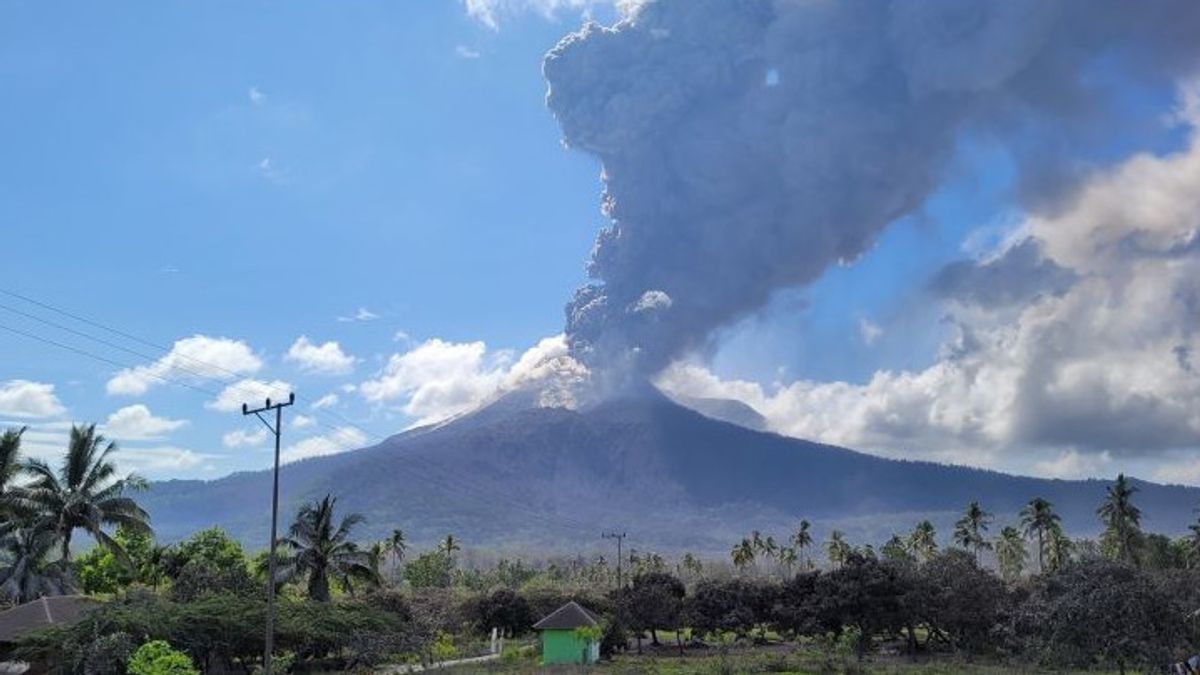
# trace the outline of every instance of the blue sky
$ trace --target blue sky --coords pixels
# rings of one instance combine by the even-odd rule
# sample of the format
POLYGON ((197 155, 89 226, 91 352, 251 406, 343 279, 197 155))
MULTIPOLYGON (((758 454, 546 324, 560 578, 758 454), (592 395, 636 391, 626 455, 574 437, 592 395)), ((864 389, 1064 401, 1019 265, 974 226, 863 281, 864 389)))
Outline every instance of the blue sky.
MULTIPOLYGON (((545 107, 540 58, 564 34, 580 26, 580 10, 506 15, 497 30, 449 0, 402 2, 74 4, 70 12, 23 0, 0 4, 0 227, 6 252, 0 287, 142 339, 136 342, 8 295, 1 296, 0 325, 83 349, 116 365, 63 350, 39 340, 0 329, 0 382, 9 385, 8 409, 0 388, 0 422, 33 424, 32 452, 51 454, 67 421, 104 422, 123 408, 128 431, 129 465, 153 477, 220 475, 269 463, 261 437, 240 443, 229 434, 253 434, 257 424, 211 403, 228 381, 248 378, 293 384, 310 425, 287 430, 296 457, 368 442, 412 425, 431 409, 412 405, 413 390, 369 401, 361 384, 413 366, 401 357, 433 339, 431 352, 467 359, 473 388, 492 386, 521 353, 563 329, 563 304, 584 278, 584 263, 599 226, 599 166, 594 159, 562 148, 558 126, 545 107), (199 335, 224 345, 232 366, 206 379, 164 364, 162 372, 205 390, 153 384, 114 393, 111 379, 124 367, 148 366, 179 340, 199 335), (63 323, 121 346, 104 345, 10 310, 63 323), (305 357, 286 358, 296 344, 326 347, 305 357), (332 393, 339 401, 317 414, 310 405, 332 393)), ((940 267, 1002 240, 1020 219, 1011 209, 1012 169, 1003 148, 966 139, 947 182, 920 215, 895 224, 863 259, 832 270, 813 287, 782 295, 765 313, 724 330, 710 366, 716 376, 768 383, 801 380, 865 383, 881 370, 919 370, 935 362, 949 330, 924 287, 940 267)), ((1132 93, 1129 106, 1169 106, 1170 92, 1132 93)), ((1154 128, 1161 151, 1182 147, 1186 134, 1154 128)), ((1129 155, 1121 137, 1097 152, 1129 155)))

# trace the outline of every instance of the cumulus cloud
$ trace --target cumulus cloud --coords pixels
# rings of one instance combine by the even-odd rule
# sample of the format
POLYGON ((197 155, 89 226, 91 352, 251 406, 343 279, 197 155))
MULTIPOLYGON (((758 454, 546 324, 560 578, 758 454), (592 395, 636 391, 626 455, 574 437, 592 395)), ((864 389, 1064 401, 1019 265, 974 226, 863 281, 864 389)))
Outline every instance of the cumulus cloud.
POLYGON ((211 337, 199 334, 176 341, 168 353, 153 363, 121 370, 108 380, 106 387, 109 394, 139 396, 146 393, 150 388, 165 381, 176 380, 194 382, 206 379, 225 379, 232 375, 244 375, 256 373, 263 365, 262 361, 245 342, 221 337, 211 337))
POLYGON ((368 441, 367 436, 360 430, 351 426, 344 426, 326 434, 310 437, 285 447, 281 454, 281 460, 286 463, 308 458, 336 454, 360 448, 368 441))
POLYGON ((268 439, 269 433, 265 428, 259 428, 252 431, 248 431, 241 429, 234 430, 223 435, 222 442, 224 446, 230 448, 253 447, 259 447, 265 445, 268 439))
POLYGON ((171 475, 180 470, 194 468, 213 458, 213 456, 188 449, 167 446, 165 447, 137 448, 122 447, 116 457, 117 461, 122 468, 149 474, 160 472, 166 475, 171 475))
POLYGON ((481 54, 479 51, 462 44, 455 46, 455 52, 458 57, 465 59, 472 60, 480 58, 481 54))
POLYGON ((104 425, 104 434, 119 440, 146 440, 159 439, 188 424, 187 420, 174 420, 153 415, 147 406, 139 403, 121 408, 110 415, 104 425))
POLYGON ((294 428, 301 429, 310 427, 317 423, 316 419, 313 417, 299 414, 293 416, 291 419, 291 424, 294 428))
POLYGON ((574 386, 587 378, 587 372, 568 356, 565 338, 560 335, 544 339, 514 360, 512 352, 500 351, 490 355, 484 342, 454 343, 435 338, 426 341, 406 352, 394 354, 376 378, 362 383, 358 390, 369 402, 398 404, 404 413, 415 418, 418 425, 432 423, 472 409, 503 392, 524 389, 536 390, 541 405, 570 405, 574 386))
POLYGON ((343 375, 352 371, 356 362, 355 358, 345 353, 337 341, 328 341, 319 345, 310 341, 307 336, 301 335, 291 346, 285 356, 285 360, 298 364, 301 369, 307 372, 331 375, 343 375))
MULTIPOLYGON (((720 379, 698 363, 677 362, 658 378, 663 389, 688 395, 737 398, 756 408, 779 432, 884 453, 993 466, 1012 453, 1034 451, 1043 454, 1036 470, 1055 475, 1090 475, 1126 462, 1200 446, 1200 382, 1191 356, 1200 352, 1200 139, 1194 131, 1185 149, 1163 156, 1139 155, 1088 180, 1070 201, 1051 211, 1030 213, 1021 228, 1028 238, 1015 249, 1021 257, 1058 268, 1052 292, 1032 292, 1020 274, 996 273, 994 257, 976 263, 989 283, 1013 286, 984 295, 960 294, 948 305, 949 319, 957 329, 937 363, 917 371, 879 371, 865 384, 801 381, 767 387, 751 382, 720 379)), ((979 270, 962 270, 965 279, 979 270)))
POLYGON ((64 413, 65 409, 55 393, 55 385, 25 380, 10 380, 0 384, 0 414, 26 418, 41 418, 58 416, 64 413))
POLYGON ((292 384, 279 380, 267 381, 247 378, 226 386, 218 395, 217 398, 204 404, 210 409, 221 412, 235 412, 240 411, 244 403, 254 407, 261 406, 266 399, 283 400, 293 391, 292 384))

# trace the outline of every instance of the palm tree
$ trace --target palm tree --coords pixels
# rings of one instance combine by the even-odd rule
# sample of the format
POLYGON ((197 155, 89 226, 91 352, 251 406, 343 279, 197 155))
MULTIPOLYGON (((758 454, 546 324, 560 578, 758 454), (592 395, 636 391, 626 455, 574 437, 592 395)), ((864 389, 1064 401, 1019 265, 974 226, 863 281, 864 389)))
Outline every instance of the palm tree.
POLYGON ((1141 535, 1140 526, 1141 511, 1132 503, 1133 494, 1139 489, 1131 485, 1123 473, 1118 475, 1115 483, 1107 489, 1106 498, 1097 511, 1106 528, 1102 538, 1103 543, 1119 561, 1130 564, 1136 563, 1137 547, 1141 535))
POLYGON ((0 548, 7 563, 0 569, 0 594, 18 603, 29 602, 43 596, 64 595, 72 590, 67 568, 61 560, 51 562, 47 559, 56 546, 56 535, 53 531, 25 528, 12 531, 0 538, 0 548))
POLYGON ((765 545, 761 534, 757 529, 751 532, 750 542, 756 554, 763 554, 765 545))
POLYGON ((793 535, 791 539, 801 558, 802 565, 809 566, 810 562, 806 555, 806 551, 813 543, 813 539, 810 530, 810 522, 802 519, 797 530, 793 535))
POLYGON ((407 541, 404 533, 400 528, 395 528, 385 541, 386 548, 393 560, 393 565, 397 567, 403 559, 407 548, 407 541))
POLYGON ((124 560, 126 556, 120 545, 101 529, 106 525, 123 526, 134 532, 150 534, 149 515, 125 492, 145 487, 145 480, 133 474, 117 479, 116 467, 109 457, 118 450, 116 445, 97 433, 94 425, 72 426, 66 457, 57 471, 41 460, 27 459, 20 465, 32 479, 28 485, 13 489, 18 501, 34 515, 35 528, 53 531, 61 548, 61 558, 65 565, 70 562, 70 546, 72 535, 76 529, 84 529, 99 543, 124 560))
POLYGON ((955 542, 964 548, 973 551, 978 565, 980 558, 980 552, 984 549, 991 549, 992 545, 986 540, 986 532, 992 519, 992 515, 983 510, 978 501, 972 501, 961 519, 956 522, 953 536, 955 542))
POLYGON ((439 544, 438 550, 448 558, 452 557, 455 552, 461 550, 461 546, 457 539, 451 534, 447 534, 439 544))
POLYGON ((1011 526, 1006 526, 1001 531, 995 542, 996 555, 1002 577, 1008 581, 1013 581, 1020 577, 1028 558, 1024 539, 1019 530, 1011 526))
POLYGON ((899 563, 910 563, 915 560, 906 541, 897 534, 893 534, 889 540, 885 542, 881 549, 881 554, 887 559, 899 563))
POLYGON ((786 570, 788 575, 790 576, 793 568, 799 559, 796 548, 792 546, 780 548, 779 557, 779 562, 786 570))
POLYGON ((20 453, 21 439, 26 427, 18 429, 7 429, 0 436, 0 534, 10 531, 16 527, 17 521, 14 512, 17 505, 13 494, 14 480, 21 469, 20 453))
POLYGON ((1049 529, 1046 540, 1047 548, 1046 562, 1050 571, 1056 571, 1062 568, 1068 562, 1073 544, 1063 531, 1060 524, 1056 523, 1049 529))
POLYGON ((703 573, 703 563, 693 554, 689 552, 683 556, 681 565, 683 570, 684 571, 693 576, 698 577, 703 573))
POLYGON ((755 558, 755 552, 753 544, 749 538, 744 538, 731 549, 731 558, 734 565, 739 571, 744 570, 749 565, 753 563, 755 558))
POLYGON ((844 540, 844 533, 838 530, 835 530, 830 533, 830 537, 825 546, 829 562, 836 568, 840 568, 846 561, 852 549, 848 543, 844 540))
POLYGON ((1053 505, 1045 499, 1039 497, 1031 500, 1020 512, 1021 524, 1027 536, 1037 536, 1038 566, 1039 573, 1045 570, 1045 561, 1046 539, 1051 530, 1059 524, 1060 518, 1053 510, 1053 505))
POLYGON ((350 540, 351 530, 365 519, 359 514, 350 514, 335 525, 334 511, 337 499, 328 494, 322 499, 302 506, 290 528, 288 536, 280 541, 288 553, 277 575, 278 580, 290 580, 300 576, 306 576, 309 598, 319 602, 328 602, 330 598, 330 582, 335 581, 347 592, 353 592, 352 582, 358 580, 373 584, 378 580, 370 566, 369 556, 350 540))
POLYGON ((937 549, 936 538, 936 531, 932 523, 928 520, 924 520, 917 524, 909 537, 909 547, 915 556, 925 563, 932 558, 937 549))

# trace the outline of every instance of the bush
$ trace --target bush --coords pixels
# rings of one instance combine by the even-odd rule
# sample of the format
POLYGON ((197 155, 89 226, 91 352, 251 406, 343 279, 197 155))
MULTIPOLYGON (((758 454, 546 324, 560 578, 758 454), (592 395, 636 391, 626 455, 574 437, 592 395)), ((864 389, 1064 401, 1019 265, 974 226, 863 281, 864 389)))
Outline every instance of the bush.
POLYGON ((140 646, 128 661, 128 675, 200 675, 188 655, 172 648, 165 640, 154 640, 140 646))

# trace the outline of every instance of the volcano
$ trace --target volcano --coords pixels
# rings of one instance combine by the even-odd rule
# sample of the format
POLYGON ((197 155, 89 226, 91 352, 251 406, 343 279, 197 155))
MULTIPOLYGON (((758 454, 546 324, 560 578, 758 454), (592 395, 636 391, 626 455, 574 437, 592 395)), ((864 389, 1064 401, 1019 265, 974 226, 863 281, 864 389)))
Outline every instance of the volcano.
MULTIPOLYGON (((470 546, 501 551, 579 552, 599 549, 602 530, 624 530, 635 549, 721 554, 752 529, 785 537, 802 517, 813 522, 818 537, 834 528, 844 530, 852 541, 878 543, 928 517, 945 537, 968 501, 978 500, 997 516, 996 527, 1015 522, 1018 509, 1035 495, 1051 500, 1072 536, 1095 535, 1100 528, 1094 512, 1104 496, 1106 482, 1050 480, 933 463, 895 460, 769 433, 716 418, 738 406, 703 402, 711 417, 652 391, 619 398, 578 410, 536 406, 528 396, 511 394, 482 409, 439 424, 406 431, 369 448, 287 464, 281 470, 281 517, 285 524, 301 502, 332 493, 343 509, 366 515, 361 538, 381 537, 398 526, 419 546, 452 532, 470 546)), ((161 539, 171 541, 217 524, 256 550, 268 539, 271 471, 236 473, 213 481, 170 481, 153 484, 143 499, 161 539)), ((1184 532, 1200 499, 1200 489, 1135 481, 1147 529, 1175 534, 1184 532)))

